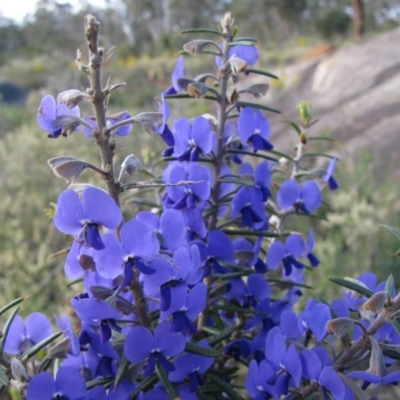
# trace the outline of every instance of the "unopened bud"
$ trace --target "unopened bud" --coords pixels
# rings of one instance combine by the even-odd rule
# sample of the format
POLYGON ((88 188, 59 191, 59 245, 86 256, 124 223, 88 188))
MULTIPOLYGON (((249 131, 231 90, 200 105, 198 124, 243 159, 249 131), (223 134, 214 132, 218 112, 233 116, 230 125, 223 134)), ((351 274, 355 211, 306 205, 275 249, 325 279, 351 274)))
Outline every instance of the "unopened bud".
POLYGON ((48 161, 49 166, 51 167, 55 175, 66 180, 66 182, 75 181, 86 168, 87 167, 87 163, 81 160, 68 156, 62 156, 60 157, 56 157, 49 160, 48 161))
POLYGON ((118 181, 121 181, 122 177, 126 173, 131 176, 135 176, 137 172, 137 170, 141 168, 142 164, 140 160, 133 154, 127 156, 123 162, 121 166, 121 171, 119 176, 118 181))
POLYGON ((224 33, 228 33, 232 32, 234 21, 234 20, 232 17, 230 12, 226 12, 221 20, 221 24, 222 32, 224 33))
POLYGON ((307 143, 307 137, 305 133, 303 132, 302 132, 299 137, 300 141, 303 145, 306 145, 307 143))
POLYGON ((29 379, 29 377, 25 368, 25 367, 21 362, 21 361, 16 358, 12 358, 10 364, 11 372, 14 379, 19 382, 27 382, 29 379))
POLYGON ((239 98, 239 94, 237 90, 234 86, 230 86, 227 91, 227 99, 230 104, 232 104, 236 103, 239 98))
POLYGON ((377 293, 376 293, 372 296, 364 303, 363 308, 368 311, 371 311, 376 314, 381 312, 383 309, 387 301, 390 297, 389 293, 385 291, 381 291, 377 293))
POLYGON ((235 75, 237 75, 241 72, 245 72, 247 68, 247 64, 246 61, 238 57, 231 57, 227 62, 227 67, 229 64, 231 72, 235 75))
POLYGON ((209 89, 208 86, 203 83, 195 82, 193 82, 188 85, 186 90, 191 97, 198 98, 203 98, 206 94, 209 89))
POLYGON ((210 45, 215 48, 217 49, 218 53, 222 54, 221 50, 218 44, 211 40, 197 39, 187 43, 183 46, 184 50, 188 52, 189 54, 197 56, 201 54, 202 54, 206 47, 210 45))
POLYGON ((83 120, 79 117, 71 114, 67 114, 65 115, 61 115, 56 118, 55 123, 56 126, 61 128, 62 132, 60 134, 66 137, 70 135, 77 129, 80 124, 86 124, 84 120, 83 120))
POLYGON ((57 102, 60 103, 64 103, 66 104, 68 108, 72 108, 76 106, 82 99, 86 97, 86 94, 82 92, 79 90, 68 90, 59 94, 57 98, 57 102))
POLYGON ((379 344, 374 337, 370 336, 369 338, 371 345, 371 351, 370 364, 369 369, 365 372, 369 372, 375 375, 382 377, 386 376, 389 373, 385 365, 385 363, 382 351, 379 344))
POLYGON ((310 124, 312 117, 312 105, 310 101, 301 101, 298 106, 297 108, 300 121, 303 126, 307 126, 310 124))
POLYGON ((62 341, 53 346, 49 351, 46 357, 49 359, 64 358, 66 358, 70 350, 71 346, 70 339, 66 337, 62 340, 62 341))
POLYGON ((336 336, 340 337, 344 335, 348 332, 348 330, 352 328, 354 324, 353 320, 349 318, 342 317, 340 318, 333 319, 327 322, 326 327, 326 328, 329 333, 334 333, 336 336))

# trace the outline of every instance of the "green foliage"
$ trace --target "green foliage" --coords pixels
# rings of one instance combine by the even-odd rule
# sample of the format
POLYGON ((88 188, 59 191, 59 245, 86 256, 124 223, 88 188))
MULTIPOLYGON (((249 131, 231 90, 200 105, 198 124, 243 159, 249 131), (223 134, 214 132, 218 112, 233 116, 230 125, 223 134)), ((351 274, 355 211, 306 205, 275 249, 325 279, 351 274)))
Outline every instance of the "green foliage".
POLYGON ((319 34, 324 38, 328 40, 333 40, 337 35, 345 36, 348 32, 350 26, 351 20, 349 16, 345 12, 340 9, 332 8, 334 9, 328 9, 316 22, 316 28, 319 34))

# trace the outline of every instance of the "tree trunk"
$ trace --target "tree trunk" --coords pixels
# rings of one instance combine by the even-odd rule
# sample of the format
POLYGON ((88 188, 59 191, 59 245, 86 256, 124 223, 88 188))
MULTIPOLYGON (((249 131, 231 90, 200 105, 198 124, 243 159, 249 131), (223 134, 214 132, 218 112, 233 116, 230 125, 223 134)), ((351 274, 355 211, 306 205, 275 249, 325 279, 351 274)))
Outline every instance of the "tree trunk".
POLYGON ((364 9, 363 0, 353 0, 353 4, 355 23, 355 37, 356 41, 360 41, 362 38, 364 31, 364 9))

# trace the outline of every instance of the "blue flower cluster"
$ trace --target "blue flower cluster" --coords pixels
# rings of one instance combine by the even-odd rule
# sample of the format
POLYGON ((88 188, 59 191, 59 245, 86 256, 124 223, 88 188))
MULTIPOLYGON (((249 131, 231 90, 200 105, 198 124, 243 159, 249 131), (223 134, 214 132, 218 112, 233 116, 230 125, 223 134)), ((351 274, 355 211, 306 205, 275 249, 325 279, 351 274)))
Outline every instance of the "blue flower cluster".
MULTIPOLYGON (((95 169, 108 183, 108 191, 90 185, 74 183, 58 197, 54 221, 57 230, 74 238, 64 265, 67 278, 83 280, 84 291, 70 300, 76 318, 73 326, 66 316, 55 319, 65 339, 50 350, 42 362, 32 368, 23 366, 24 357, 33 357, 35 349, 45 347, 53 333, 50 321, 42 313, 32 313, 25 322, 16 314, 7 328, 3 349, 7 354, 21 355, 19 367, 27 370, 20 382, 28 400, 151 399, 169 399, 240 398, 245 390, 252 399, 279 399, 293 392, 304 399, 317 390, 323 399, 354 400, 358 392, 346 383, 352 378, 363 379, 363 390, 371 383, 390 384, 400 380, 400 371, 391 371, 394 351, 400 343, 399 333, 390 321, 396 316, 391 310, 400 302, 389 282, 376 285, 376 277, 370 273, 342 282, 348 289, 342 298, 329 303, 320 299, 308 299, 302 312, 296 313, 294 308, 305 289, 304 271, 321 264, 314 252, 314 231, 292 232, 285 226, 287 215, 311 215, 321 207, 323 188, 338 189, 334 176, 335 158, 322 173, 307 169, 302 162, 309 126, 302 126, 296 156, 284 164, 277 159, 270 140, 270 124, 262 112, 264 106, 243 100, 247 94, 258 98, 266 92, 266 85, 258 84, 239 90, 238 82, 249 73, 266 75, 250 66, 258 62, 258 51, 253 39, 235 37, 232 18, 227 13, 216 33, 223 44, 208 40, 195 40, 184 46, 186 52, 196 55, 215 53, 216 74, 205 74, 192 79, 185 76, 183 55, 179 57, 172 78, 172 86, 160 96, 160 113, 143 113, 133 118, 127 111, 98 122, 90 116, 81 120, 78 102, 85 99, 97 106, 91 95, 76 91, 64 92, 57 103, 52 96, 43 97, 38 112, 38 123, 53 138, 71 133, 82 126, 85 134, 96 138, 98 145, 113 150, 115 136, 127 136, 135 123, 157 133, 167 146, 163 153, 167 164, 156 187, 163 189, 158 210, 141 211, 132 219, 125 221, 112 185, 121 193, 131 187, 116 179, 105 167, 95 169), (169 99, 203 97, 215 102, 217 114, 176 119, 169 128, 169 99), (333 345, 333 334, 341 338, 348 348, 337 355, 333 345), (62 359, 58 371, 52 375, 46 370, 54 359, 62 359), (366 372, 355 370, 367 357, 371 366, 366 372), (239 366, 247 376, 240 381, 239 366)), ((84 161, 65 157, 51 163, 59 177, 69 177, 84 161)))

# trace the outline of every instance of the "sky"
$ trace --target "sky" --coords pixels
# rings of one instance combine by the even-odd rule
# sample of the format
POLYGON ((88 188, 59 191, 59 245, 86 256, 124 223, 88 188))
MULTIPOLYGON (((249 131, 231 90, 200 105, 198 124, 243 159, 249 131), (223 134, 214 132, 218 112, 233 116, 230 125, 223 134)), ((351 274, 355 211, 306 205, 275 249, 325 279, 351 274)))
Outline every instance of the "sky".
MULTIPOLYGON (((36 6, 37 0, 2 0, 0 3, 0 16, 12 19, 17 23, 21 23, 24 19, 27 14, 33 14, 35 10, 36 6)), ((79 5, 83 2, 80 0, 69 0, 67 1, 59 0, 58 3, 69 3, 75 7, 78 11, 79 5)), ((96 4, 103 3, 103 1, 90 0, 86 3, 91 3, 96 4)))

